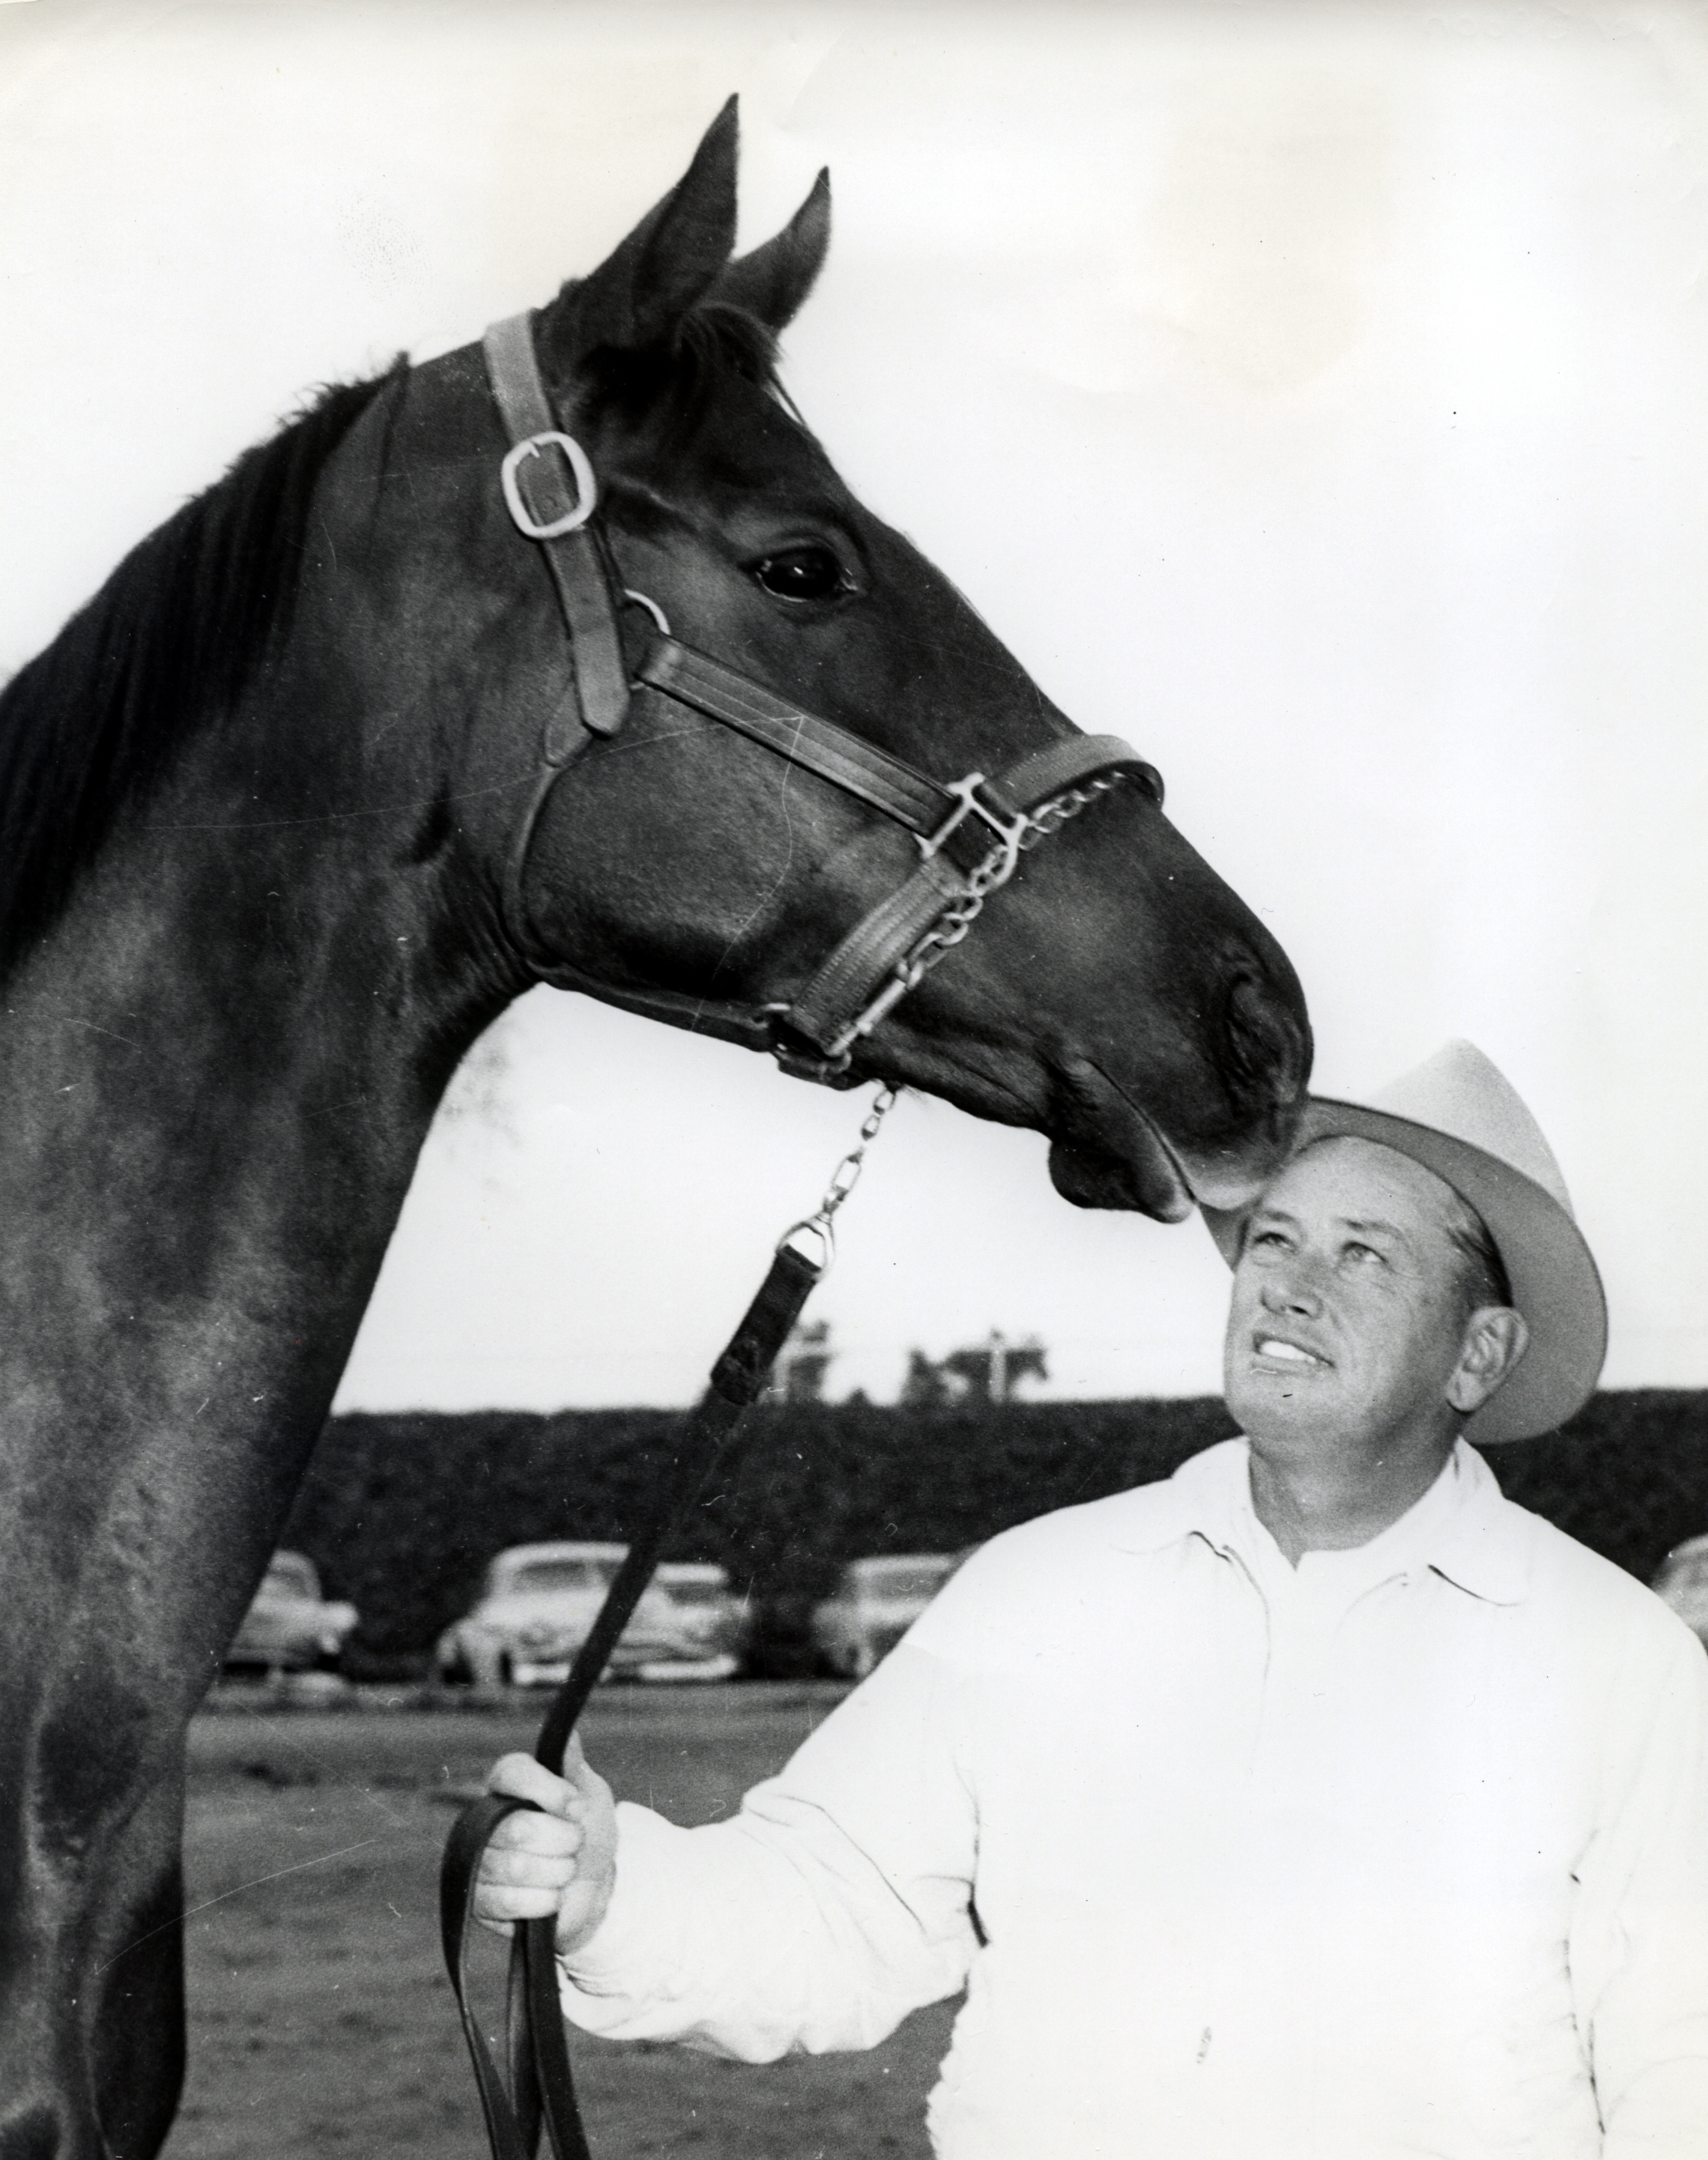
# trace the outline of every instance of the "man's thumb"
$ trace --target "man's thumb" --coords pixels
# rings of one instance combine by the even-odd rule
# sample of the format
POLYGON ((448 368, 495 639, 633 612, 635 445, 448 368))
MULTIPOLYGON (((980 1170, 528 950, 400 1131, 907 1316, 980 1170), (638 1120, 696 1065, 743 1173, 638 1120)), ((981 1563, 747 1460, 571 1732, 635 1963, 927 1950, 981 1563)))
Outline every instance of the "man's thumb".
POLYGON ((593 1791, 596 1775, 587 1761, 579 1732, 572 1732, 565 1747, 560 1773, 563 1779, 581 1796, 593 1791))

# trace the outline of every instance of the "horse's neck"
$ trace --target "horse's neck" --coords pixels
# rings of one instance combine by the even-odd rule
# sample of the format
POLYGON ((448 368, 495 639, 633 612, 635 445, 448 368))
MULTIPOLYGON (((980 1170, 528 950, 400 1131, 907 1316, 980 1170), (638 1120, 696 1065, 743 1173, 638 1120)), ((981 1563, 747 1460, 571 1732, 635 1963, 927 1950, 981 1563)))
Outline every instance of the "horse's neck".
POLYGON ((510 984, 459 928, 451 850, 424 806, 444 793, 444 776, 363 740, 364 717, 331 695, 317 706, 252 713, 189 745, 174 781, 117 835, 48 940, 7 983, 0 1046, 0 1211, 9 1227, 0 1259, 0 1441, 15 1476, 39 1486, 65 1555, 132 1540, 137 1565, 207 1598, 210 1551, 233 1555, 200 1623, 216 1638, 273 1537, 332 1397, 439 1093, 464 1046, 501 1005, 510 984))

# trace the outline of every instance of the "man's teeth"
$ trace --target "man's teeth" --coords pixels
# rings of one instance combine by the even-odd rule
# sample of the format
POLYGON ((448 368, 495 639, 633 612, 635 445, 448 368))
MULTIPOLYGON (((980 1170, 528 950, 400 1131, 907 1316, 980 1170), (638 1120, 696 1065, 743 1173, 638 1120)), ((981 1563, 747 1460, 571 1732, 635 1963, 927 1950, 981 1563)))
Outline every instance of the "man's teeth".
POLYGON ((1264 1338, 1256 1345, 1259 1355, 1272 1359, 1303 1364, 1314 1364, 1323 1362, 1310 1353, 1295 1345, 1274 1338, 1264 1338))

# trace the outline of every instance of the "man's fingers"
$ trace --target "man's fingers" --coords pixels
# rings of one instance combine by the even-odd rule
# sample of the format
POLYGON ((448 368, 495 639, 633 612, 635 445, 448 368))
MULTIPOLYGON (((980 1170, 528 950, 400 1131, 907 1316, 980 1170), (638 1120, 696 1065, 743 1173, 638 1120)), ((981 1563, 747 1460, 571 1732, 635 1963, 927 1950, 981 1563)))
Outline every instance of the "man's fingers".
POLYGON ((473 1903, 474 1917, 485 1926, 507 1935, 517 1921, 556 1917, 564 1895, 576 1878, 584 1833, 579 1825, 530 1810, 506 1818, 499 1826, 481 1859, 473 1903))
POLYGON ((578 1851, 585 1833, 579 1820, 545 1815, 530 1808, 507 1815, 495 1830, 486 1848, 489 1853, 525 1851, 543 1854, 560 1854, 578 1851))
POLYGON ((605 1783, 588 1764, 579 1734, 572 1733, 564 1752, 562 1777, 556 1776, 529 1756, 517 1752, 501 1757, 488 1773, 486 1783, 488 1791, 530 1801, 552 1815, 566 1814, 569 1796, 605 1793, 605 1783))
POLYGON ((553 1917, 558 1912, 559 1898, 557 1891, 518 1886, 485 1885, 477 1894, 472 1911, 479 1924, 507 1934, 516 1922, 553 1917))
POLYGON ((551 1815, 564 1816, 574 1796, 574 1788, 525 1753, 515 1752, 501 1757, 489 1773, 485 1784, 490 1793, 529 1801, 551 1815))
POLYGON ((510 1934, 516 1921, 556 1915, 559 1951, 572 1951, 594 1933, 604 1919, 614 1888, 617 1833, 613 1798, 609 1785, 587 1763, 579 1740, 573 1736, 565 1750, 561 1778, 521 1752, 503 1756, 487 1775, 488 1791, 530 1803, 529 1809, 509 1815, 496 1827, 481 1865, 473 1908, 477 1919, 499 1934, 510 1934))
POLYGON ((482 1886, 491 1885, 553 1887, 560 1889, 574 1879, 579 1839, 573 1847, 543 1852, 490 1849, 481 1865, 480 1877, 482 1886))
POLYGON ((506 1920, 554 1916, 558 1910, 558 1893, 550 1888, 518 1884, 492 1884, 483 1887, 475 1907, 478 1919, 506 1920))

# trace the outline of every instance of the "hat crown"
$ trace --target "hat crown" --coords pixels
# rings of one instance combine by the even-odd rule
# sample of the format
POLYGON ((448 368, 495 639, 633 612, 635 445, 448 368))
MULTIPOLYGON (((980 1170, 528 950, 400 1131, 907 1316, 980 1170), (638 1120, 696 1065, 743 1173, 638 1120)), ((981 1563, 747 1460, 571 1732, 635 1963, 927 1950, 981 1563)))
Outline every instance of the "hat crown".
POLYGON ((1474 1044, 1461 1039, 1450 1041, 1422 1064, 1369 1098, 1372 1107, 1450 1135, 1498 1160, 1539 1185, 1570 1216, 1575 1213, 1560 1166, 1533 1114, 1500 1071, 1474 1044))

